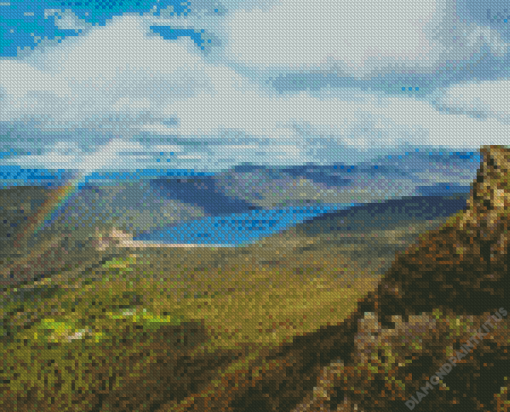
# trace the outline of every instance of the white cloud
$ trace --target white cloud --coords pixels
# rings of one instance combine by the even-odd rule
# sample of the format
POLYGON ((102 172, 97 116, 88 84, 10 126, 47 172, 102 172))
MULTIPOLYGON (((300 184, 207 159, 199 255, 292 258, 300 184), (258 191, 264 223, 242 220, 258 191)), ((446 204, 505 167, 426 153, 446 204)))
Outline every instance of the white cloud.
MULTIPOLYGON (((508 136, 510 136, 510 125, 502 123, 496 119, 492 118, 484 120, 478 120, 466 115, 461 115, 442 113, 436 111, 430 107, 429 113, 425 112, 420 123, 427 135, 426 144, 449 147, 465 148, 468 149, 472 148, 476 149, 481 145, 503 145, 508 143, 508 136)), ((416 143, 421 142, 416 138, 416 143)))
POLYGON ((192 160, 199 160, 202 158, 196 155, 178 155, 179 159, 192 160))
POLYGON ((7 160, 7 163, 13 163, 20 166, 29 168, 40 167, 44 167, 66 169, 72 169, 74 165, 76 165, 82 152, 76 143, 72 142, 60 141, 55 144, 47 153, 40 155, 26 155, 7 160))
MULTIPOLYGON (((80 159, 78 164, 73 167, 79 169, 80 169, 85 173, 89 173, 94 170, 109 168, 114 168, 123 169, 129 166, 129 168, 133 168, 130 162, 133 158, 139 158, 142 156, 136 155, 131 155, 130 152, 143 152, 144 148, 141 144, 124 139, 118 138, 114 138, 109 142, 94 153, 85 155, 80 159)), ((146 156, 146 158, 150 158, 150 156, 146 156)))
POLYGON ((104 145, 97 148, 97 152, 87 153, 81 150, 75 142, 59 141, 46 153, 42 155, 31 155, 21 156, 14 159, 9 159, 8 162, 27 167, 45 167, 80 170, 85 176, 95 170, 110 169, 132 169, 137 168, 136 164, 133 160, 145 159, 150 160, 153 156, 142 154, 146 150, 141 144, 124 139, 118 138, 114 138, 104 145), (138 154, 132 154, 133 151, 138 154))
POLYGON ((295 147, 306 147, 313 143, 320 144, 321 140, 336 143, 338 147, 350 146, 360 149, 395 146, 403 143, 473 148, 483 144, 502 144, 507 141, 510 130, 508 126, 497 121, 482 121, 463 115, 454 115, 440 112, 429 102, 406 97, 375 97, 368 94, 361 94, 350 100, 333 97, 320 99, 304 92, 295 95, 275 97, 265 95, 252 88, 226 87, 227 83, 220 83, 223 87, 217 87, 215 94, 198 96, 178 105, 166 106, 166 112, 180 119, 179 127, 172 127, 171 132, 187 136, 208 137, 221 137, 225 130, 241 130, 250 136, 268 137, 277 142, 287 142, 295 147))
POLYGON ((116 101, 112 107, 112 111, 120 113, 138 113, 143 111, 147 111, 152 109, 151 101, 147 98, 142 98, 138 99, 129 97, 122 97, 116 101))
POLYGON ((92 25, 77 17, 76 14, 69 9, 62 10, 60 9, 44 9, 44 16, 46 20, 50 17, 55 17, 55 24, 59 29, 64 30, 80 30, 84 31, 91 27, 92 25))
POLYGON ((365 0, 343 2, 335 0, 317 0, 312 3, 293 0, 283 0, 270 9, 238 10, 226 18, 227 38, 226 53, 229 59, 247 66, 263 70, 268 69, 288 70, 332 69, 336 67, 358 78, 372 76, 375 71, 390 70, 398 72, 413 69, 423 72, 431 71, 449 59, 467 59, 485 43, 490 44, 492 53, 499 56, 506 51, 506 46, 495 32, 476 26, 469 26, 456 17, 454 0, 396 0, 376 2, 365 0))
POLYGON ((506 80, 488 81, 473 83, 465 83, 452 86, 445 90, 444 94, 438 98, 437 102, 439 107, 449 109, 454 112, 461 112, 479 114, 483 115, 487 117, 492 117, 502 122, 510 122, 510 80, 506 80))
POLYGON ((28 64, 17 60, 0 60, 1 78, 1 84, 7 95, 12 97, 13 99, 20 100, 30 92, 48 92, 61 98, 71 95, 71 90, 65 80, 56 78, 50 73, 40 71, 28 64))
POLYGON ((162 152, 166 153, 167 152, 171 152, 178 153, 183 151, 182 147, 177 145, 153 145, 152 147, 151 145, 151 150, 157 152, 162 152))
MULTIPOLYGON (((155 17, 126 15, 115 19, 105 27, 97 27, 80 37, 25 60, 0 60, 0 86, 4 95, 0 105, 0 121, 17 123, 35 120, 33 127, 71 132, 80 129, 91 130, 103 135, 102 143, 110 133, 116 136, 108 144, 98 145, 95 153, 82 152, 77 144, 56 143, 42 155, 9 160, 17 163, 58 165, 62 168, 90 170, 97 168, 136 168, 154 162, 157 152, 174 152, 172 159, 207 164, 219 162, 257 161, 288 164, 322 160, 321 156, 337 156, 357 150, 366 152, 378 147, 393 147, 403 143, 474 148, 482 144, 502 144, 507 142, 510 130, 506 123, 508 84, 502 81, 451 87, 442 98, 443 106, 472 107, 496 114, 482 121, 465 115, 441 113, 430 103, 412 98, 382 96, 354 90, 340 91, 301 92, 291 95, 279 95, 263 82, 252 80, 229 64, 236 60, 261 68, 270 65, 286 70, 292 67, 320 67, 331 56, 361 77, 403 57, 402 64, 419 64, 421 69, 431 69, 450 52, 461 60, 492 35, 484 29, 472 27, 461 35, 462 24, 450 33, 439 9, 442 3, 409 1, 386 5, 361 1, 351 4, 322 0, 315 2, 313 10, 304 11, 304 3, 286 0, 280 4, 262 3, 263 7, 235 11, 217 31, 231 35, 226 40, 227 47, 213 58, 202 55, 189 38, 167 41, 158 36, 148 36, 148 25, 155 17), (193 137, 204 141, 239 136, 240 145, 183 146, 147 143, 143 145, 129 140, 141 132, 163 137, 193 137), (245 137, 261 137, 267 145, 241 144, 245 137), (463 44, 456 46, 452 40, 456 35, 463 44), (224 64, 218 56, 228 57, 224 64)), ((499 40, 494 36, 492 43, 496 55, 499 40)))
MULTIPOLYGON (((31 58, 32 65, 15 61, 0 61, 1 85, 7 90, 0 121, 13 121, 39 117, 38 113, 45 114, 44 127, 48 129, 57 128, 92 127, 96 124, 107 123, 112 116, 120 112, 129 114, 127 121, 136 120, 139 113, 156 112, 158 105, 165 101, 182 100, 208 88, 208 81, 205 65, 199 54, 191 51, 194 46, 189 37, 170 43, 161 38, 147 37, 140 19, 134 16, 122 16, 105 27, 96 28, 75 41, 47 51, 31 58), (41 91, 57 95, 61 102, 52 104, 56 106, 52 113, 45 100, 35 102, 28 92, 41 91)), ((110 124, 106 129, 115 131, 115 126, 110 124)), ((113 121, 119 123, 123 120, 114 116, 113 121)))

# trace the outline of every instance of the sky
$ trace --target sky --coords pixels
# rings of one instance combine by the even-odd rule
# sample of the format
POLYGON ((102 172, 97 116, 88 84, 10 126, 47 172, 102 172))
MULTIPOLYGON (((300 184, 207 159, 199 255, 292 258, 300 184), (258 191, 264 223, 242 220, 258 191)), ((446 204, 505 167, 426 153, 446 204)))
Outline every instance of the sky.
POLYGON ((510 7, 498 0, 391 0, 342 2, 337 0, 221 0, 201 0, 182 2, 167 0, 89 0, 77 1, 33 0, 0 0, 0 165, 17 165, 28 168, 95 170, 133 170, 151 168, 218 171, 243 163, 278 165, 356 163, 399 148, 420 146, 472 151, 483 145, 504 145, 510 141, 509 69, 510 65, 510 7))

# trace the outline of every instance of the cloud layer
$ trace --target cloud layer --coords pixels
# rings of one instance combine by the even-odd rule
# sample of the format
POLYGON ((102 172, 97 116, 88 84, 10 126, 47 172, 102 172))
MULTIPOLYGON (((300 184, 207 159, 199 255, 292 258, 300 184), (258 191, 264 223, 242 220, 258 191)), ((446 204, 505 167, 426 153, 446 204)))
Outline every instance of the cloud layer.
POLYGON ((45 14, 62 16, 54 23, 61 29, 80 33, 68 38, 43 40, 32 52, 0 59, 0 163, 36 167, 81 169, 85 171, 108 168, 137 169, 148 167, 200 169, 223 169, 243 162, 266 163, 271 165, 361 161, 387 149, 408 145, 443 146, 458 149, 474 149, 483 144, 506 144, 509 133, 505 71, 508 66, 508 46, 496 28, 458 17, 454 0, 344 3, 330 0, 318 0, 311 5, 295 0, 247 2, 230 0, 215 4, 203 1, 189 2, 185 15, 170 7, 155 10, 146 4, 142 14, 129 10, 113 14, 100 26, 77 10, 60 11, 47 7, 45 14), (500 79, 480 79, 476 73, 490 63, 500 71, 500 79), (304 82, 297 86, 287 82, 284 90, 275 83, 299 74, 304 82), (342 85, 333 85, 335 79, 344 79, 342 85), (305 86, 314 78, 314 88, 305 86))

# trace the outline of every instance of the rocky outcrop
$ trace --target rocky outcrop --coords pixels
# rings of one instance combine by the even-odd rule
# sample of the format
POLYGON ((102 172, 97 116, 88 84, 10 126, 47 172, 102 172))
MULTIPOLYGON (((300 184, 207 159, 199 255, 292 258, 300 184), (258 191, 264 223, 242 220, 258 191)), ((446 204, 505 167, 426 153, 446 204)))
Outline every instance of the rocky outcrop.
POLYGON ((127 242, 132 241, 133 236, 121 230, 114 228, 112 228, 109 234, 101 234, 97 228, 96 235, 92 242, 92 246, 97 250, 103 252, 110 248, 120 246, 127 242))
POLYGON ((453 217, 443 227, 425 234, 419 243, 398 256, 375 292, 364 300, 363 305, 371 307, 373 311, 364 313, 355 336, 351 360, 345 364, 333 363, 322 369, 313 394, 294 411, 374 411, 394 409, 425 411, 506 411, 505 401, 508 397, 508 377, 510 369, 510 344, 509 319, 503 316, 510 307, 508 243, 510 234, 508 230, 510 205, 510 150, 495 146, 482 148, 483 159, 466 209, 453 217), (450 370, 439 383, 428 383, 443 367, 450 370))
POLYGON ((441 227, 424 234, 418 243, 399 254, 376 289, 358 303, 358 309, 343 322, 304 336, 295 337, 293 341, 266 354, 263 367, 242 377, 232 375, 221 391, 210 388, 167 410, 178 411, 252 411, 297 412, 414 410, 419 411, 507 411, 510 368, 510 336, 507 312, 510 308, 508 244, 509 240, 510 172, 510 149, 492 146, 481 148, 483 159, 466 209, 451 218, 441 227))
POLYGON ((384 323, 389 321, 389 317, 396 314, 406 317, 410 313, 429 312, 434 308, 442 307, 460 314, 478 314, 496 309, 508 303, 509 274, 508 243, 510 236, 508 229, 510 222, 508 216, 510 201, 510 150, 499 147, 484 147, 481 151, 483 158, 466 210, 453 217, 441 228, 427 233, 417 245, 407 250, 397 258, 379 287, 376 310, 384 323))
POLYGON ((422 411, 504 411, 497 406, 507 397, 508 386, 507 382, 510 358, 508 353, 509 343, 507 312, 503 310, 476 316, 462 316, 435 311, 431 314, 410 315, 408 322, 403 322, 399 316, 394 317, 395 328, 383 328, 374 312, 367 313, 359 322, 359 327, 354 339, 353 359, 346 364, 336 361, 323 368, 311 395, 292 412, 417 410, 422 411))

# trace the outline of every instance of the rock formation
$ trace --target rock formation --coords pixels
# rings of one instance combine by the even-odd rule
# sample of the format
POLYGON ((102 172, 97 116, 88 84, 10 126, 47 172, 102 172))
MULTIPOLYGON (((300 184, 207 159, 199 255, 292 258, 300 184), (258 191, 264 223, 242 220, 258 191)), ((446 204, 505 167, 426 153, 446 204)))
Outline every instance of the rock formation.
POLYGON ((396 314, 404 316, 410 313, 428 312, 437 307, 447 308, 459 313, 478 314, 508 304, 508 242, 510 234, 508 233, 510 204, 510 150, 497 147, 484 147, 481 151, 483 158, 466 210, 458 214, 437 230, 429 232, 416 246, 407 250, 397 258, 385 277, 378 290, 378 305, 377 312, 383 317, 383 322, 389 320, 389 316, 396 314))
POLYGON ((453 216, 441 228, 425 233, 418 243, 398 255, 376 289, 359 302, 357 310, 342 323, 302 336, 266 354, 262 373, 225 377, 231 381, 220 391, 211 388, 189 397, 187 401, 164 411, 215 411, 225 410, 239 412, 272 411, 276 412, 377 411, 399 410, 432 411, 490 411, 501 412, 509 410, 510 336, 507 312, 510 308, 508 242, 510 194, 510 149, 491 146, 481 148, 483 159, 466 209, 453 216))
POLYGON ((425 234, 419 243, 398 256, 374 294, 369 295, 361 305, 370 308, 359 320, 350 361, 343 365, 330 364, 321 371, 329 379, 318 380, 314 395, 294 411, 315 411, 342 410, 375 411, 393 408, 422 411, 503 411, 504 400, 508 399, 508 377, 510 369, 510 334, 508 330, 509 319, 500 315, 510 308, 508 243, 510 234, 508 232, 510 204, 510 150, 494 146, 481 148, 483 159, 466 209, 454 216, 443 227, 425 234), (427 389, 427 382, 456 354, 459 359, 438 385, 427 389), (470 348, 464 347, 469 340, 478 342, 470 348), (417 392, 426 396, 417 399, 417 392))
POLYGON ((112 228, 109 234, 105 235, 100 233, 98 228, 96 231, 96 235, 92 243, 96 250, 103 252, 112 247, 120 246, 127 242, 132 241, 133 236, 121 230, 115 229, 117 228, 112 228))

